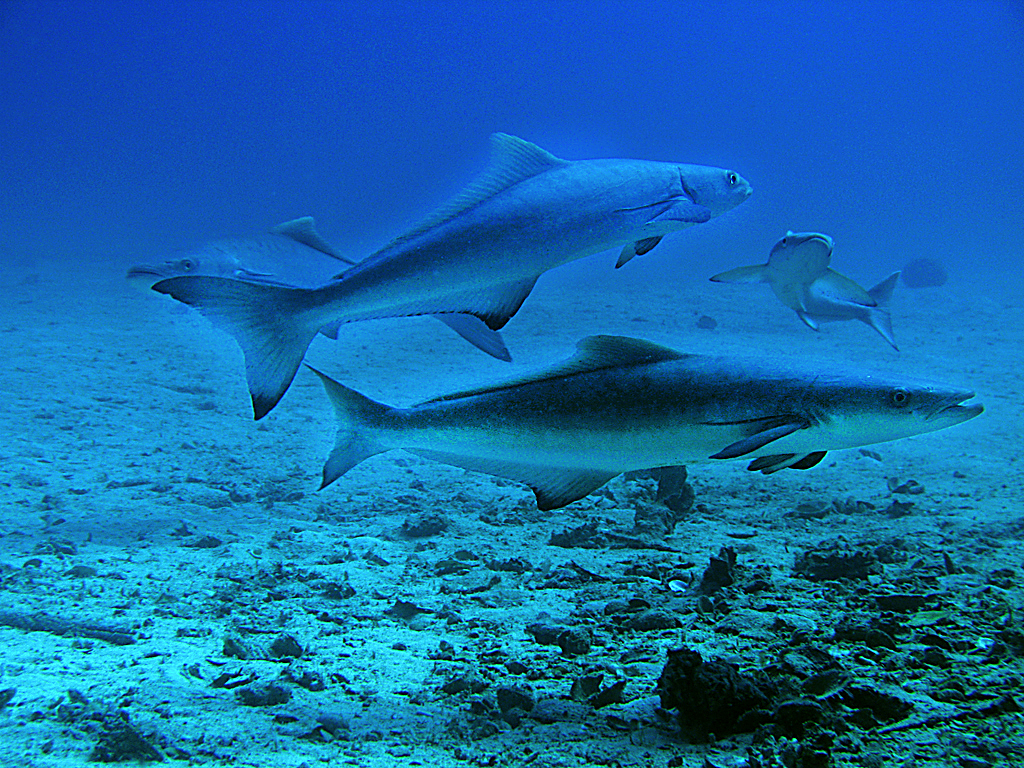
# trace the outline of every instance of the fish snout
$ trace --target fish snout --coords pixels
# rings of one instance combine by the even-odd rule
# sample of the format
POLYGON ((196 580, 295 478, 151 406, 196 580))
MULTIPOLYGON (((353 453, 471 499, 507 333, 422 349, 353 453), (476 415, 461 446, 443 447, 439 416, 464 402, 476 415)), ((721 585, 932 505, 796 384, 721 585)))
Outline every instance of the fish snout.
POLYGON ((926 416, 926 421, 938 418, 948 419, 955 423, 961 423, 979 415, 984 411, 984 407, 981 403, 964 404, 975 397, 975 392, 968 390, 959 390, 939 400, 932 412, 926 416))

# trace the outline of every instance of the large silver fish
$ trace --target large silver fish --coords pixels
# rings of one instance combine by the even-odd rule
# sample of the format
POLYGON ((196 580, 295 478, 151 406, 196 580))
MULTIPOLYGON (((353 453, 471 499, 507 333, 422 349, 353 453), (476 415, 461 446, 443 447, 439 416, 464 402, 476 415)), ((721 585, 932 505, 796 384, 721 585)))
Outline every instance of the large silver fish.
MULTIPOLYGON (((307 216, 278 225, 266 233, 248 237, 237 237, 206 242, 175 255, 159 263, 141 264, 130 268, 126 276, 131 284, 148 289, 157 283, 174 277, 197 276, 228 278, 287 288, 315 288, 337 277, 338 262, 351 266, 355 262, 336 251, 317 232, 313 218, 307 216)), ((486 353, 505 361, 510 361, 511 357, 500 334, 472 315, 441 314, 433 316, 486 353)), ((333 339, 337 338, 339 322, 333 322, 319 329, 320 333, 333 339)))
POLYGON ((399 447, 433 460, 522 482, 533 488, 540 509, 555 509, 582 498, 620 473, 632 470, 746 457, 752 460, 747 468, 767 474, 786 468, 807 469, 819 463, 827 451, 879 443, 950 427, 981 414, 982 405, 963 405, 974 393, 959 388, 856 371, 808 370, 727 358, 684 354, 643 340, 598 335, 580 341, 576 356, 546 372, 495 386, 447 395, 404 410, 377 403, 317 372, 333 404, 338 422, 337 443, 323 469, 324 487, 366 458, 399 447))
POLYGON ((893 334, 888 304, 900 272, 895 272, 869 290, 864 289, 849 278, 828 267, 834 246, 831 236, 818 233, 795 233, 790 231, 773 246, 767 264, 735 268, 709 278, 715 282, 748 283, 768 283, 781 302, 792 309, 808 327, 818 331, 818 322, 858 320, 873 328, 898 351, 893 334))
POLYGON ((397 316, 450 313, 475 316, 497 331, 517 312, 543 272, 570 261, 611 248, 622 248, 618 265, 653 248, 664 235, 704 222, 739 205, 752 193, 749 184, 735 172, 711 167, 647 161, 614 159, 566 161, 530 143, 502 133, 492 136, 492 159, 486 171, 447 205, 373 255, 341 274, 337 280, 315 290, 289 289, 215 277, 179 277, 156 283, 154 289, 194 306, 234 336, 243 350, 255 417, 260 418, 280 401, 317 330, 333 323, 397 316))

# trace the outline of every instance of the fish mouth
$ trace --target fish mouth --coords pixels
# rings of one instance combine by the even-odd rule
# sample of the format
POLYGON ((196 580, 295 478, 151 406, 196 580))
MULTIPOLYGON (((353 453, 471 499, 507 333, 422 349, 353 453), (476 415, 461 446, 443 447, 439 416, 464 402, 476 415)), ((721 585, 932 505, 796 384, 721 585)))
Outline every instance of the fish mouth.
POLYGON ((964 404, 975 396, 974 391, 957 393, 942 401, 935 410, 926 417, 926 421, 937 419, 947 420, 954 424, 962 423, 979 415, 984 411, 984 407, 981 403, 971 404, 964 404))
POLYGON ((156 268, 149 266, 143 265, 133 267, 128 270, 127 275, 127 279, 155 278, 159 278, 161 279, 166 276, 156 268))

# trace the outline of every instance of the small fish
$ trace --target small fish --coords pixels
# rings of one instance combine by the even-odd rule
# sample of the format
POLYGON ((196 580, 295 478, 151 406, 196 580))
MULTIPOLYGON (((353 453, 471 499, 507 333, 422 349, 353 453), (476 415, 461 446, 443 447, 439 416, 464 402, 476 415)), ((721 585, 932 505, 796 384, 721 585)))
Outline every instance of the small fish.
POLYGON ((792 309, 808 327, 818 331, 818 323, 825 321, 860 320, 873 328, 898 351, 893 335, 888 304, 900 272, 895 272, 867 292, 851 280, 828 267, 833 249, 833 239, 824 233, 789 233, 773 246, 767 264, 738 268, 710 277, 713 282, 751 283, 768 283, 781 302, 792 309))
POLYGON ((364 319, 430 314, 475 317, 497 332, 520 308, 542 273, 568 262, 612 248, 622 248, 617 267, 654 247, 663 236, 707 221, 743 203, 751 193, 751 186, 734 171, 710 167, 651 161, 611 159, 567 161, 529 142, 502 133, 491 137, 492 155, 488 168, 448 204, 374 254, 339 275, 338 279, 314 290, 279 287, 220 277, 186 276, 156 282, 153 289, 195 307, 234 337, 243 351, 255 418, 262 418, 284 395, 312 339, 321 328, 364 319))
MULTIPOLYGON (((246 238, 239 237, 208 242, 157 264, 136 265, 128 270, 127 278, 131 284, 148 289, 166 279, 185 276, 204 276, 226 278, 292 289, 314 288, 340 276, 335 271, 339 261, 351 267, 354 261, 340 254, 319 235, 312 217, 303 217, 276 226, 270 232, 246 238), (325 271, 323 255, 331 258, 332 269, 325 271)), ((479 319, 471 315, 443 314, 433 316, 486 353, 503 361, 510 361, 511 357, 500 334, 490 329, 479 319)), ((332 339, 337 339, 339 323, 333 322, 320 328, 318 332, 332 339)))
POLYGON ((323 488, 372 455, 399 448, 440 462, 525 483, 533 489, 540 510, 557 509, 582 498, 624 471, 747 457, 750 470, 769 474, 785 468, 807 469, 822 461, 827 451, 880 443, 950 427, 981 414, 982 405, 963 405, 974 393, 962 389, 857 371, 807 370, 772 363, 686 354, 639 339, 595 335, 580 341, 576 356, 544 372, 494 386, 445 395, 402 410, 373 401, 316 371, 333 403, 338 423, 337 442, 323 469, 323 488))

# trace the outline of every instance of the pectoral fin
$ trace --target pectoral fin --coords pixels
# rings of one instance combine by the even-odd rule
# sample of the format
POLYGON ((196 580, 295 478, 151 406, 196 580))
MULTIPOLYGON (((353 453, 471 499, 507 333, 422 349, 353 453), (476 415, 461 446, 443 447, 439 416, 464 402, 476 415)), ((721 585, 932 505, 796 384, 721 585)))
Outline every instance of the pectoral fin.
POLYGON ((657 223, 678 223, 695 224, 704 223, 710 220, 712 216, 711 210, 694 202, 688 198, 678 198, 668 209, 649 220, 648 224, 657 223))
POLYGON ((714 282, 735 283, 761 283, 767 281, 767 267, 764 265, 753 265, 755 266, 740 267, 717 274, 709 279, 714 282))
POLYGON ((810 328, 818 332, 819 328, 817 321, 804 311, 801 309, 796 309, 796 313, 801 320, 810 328))
POLYGON ((758 457, 747 466, 748 471, 759 471, 767 475, 788 468, 805 470, 817 465, 826 455, 826 451, 818 451, 802 456, 795 454, 783 454, 758 457))
POLYGON ((771 443, 808 426, 806 421, 794 417, 783 421, 772 419, 762 423, 763 428, 746 437, 727 446, 717 453, 709 457, 713 459, 733 459, 751 453, 760 449, 771 443))
POLYGON ((661 240, 663 236, 657 236, 646 238, 626 245, 622 250, 615 267, 618 268, 629 262, 635 256, 644 255, 656 246, 661 240))

